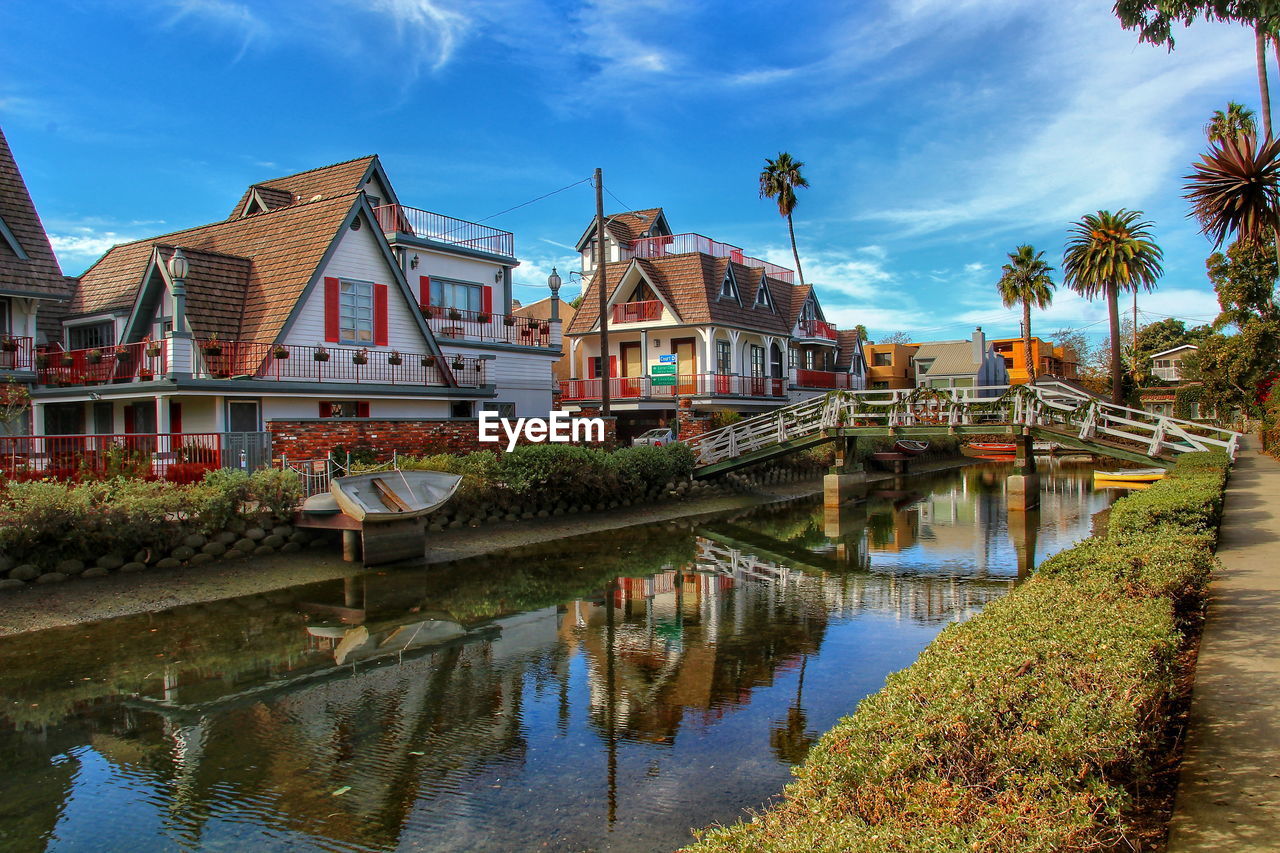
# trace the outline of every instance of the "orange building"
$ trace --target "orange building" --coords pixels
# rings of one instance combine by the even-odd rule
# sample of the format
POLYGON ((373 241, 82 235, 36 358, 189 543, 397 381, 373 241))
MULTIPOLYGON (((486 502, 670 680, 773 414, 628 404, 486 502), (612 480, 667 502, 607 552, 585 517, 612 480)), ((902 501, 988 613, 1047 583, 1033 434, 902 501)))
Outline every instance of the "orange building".
POLYGON ((908 389, 914 387, 915 379, 912 357, 919 347, 913 344, 880 344, 868 343, 863 345, 867 369, 867 389, 908 389))
MULTIPOLYGON (((1078 379, 1078 366, 1073 353, 1033 336, 1031 340, 1033 358, 1035 362, 1038 376, 1051 376, 1059 378, 1078 379)), ((1025 384, 1030 380, 1027 375, 1024 342, 1020 336, 1016 338, 1000 339, 991 342, 995 352, 1004 358, 1010 384, 1025 384)))

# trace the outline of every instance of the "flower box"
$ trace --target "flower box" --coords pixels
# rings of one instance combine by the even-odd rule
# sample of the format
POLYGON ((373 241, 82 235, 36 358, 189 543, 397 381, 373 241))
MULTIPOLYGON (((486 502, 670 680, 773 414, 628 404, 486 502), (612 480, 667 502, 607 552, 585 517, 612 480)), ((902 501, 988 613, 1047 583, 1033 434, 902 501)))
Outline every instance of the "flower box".
POLYGON ((18 349, 18 341, 11 338, 5 338, 0 341, 0 351, 9 352, 16 352, 18 349))
POLYGON ((450 308, 447 315, 450 320, 458 321, 462 319, 462 313, 456 308, 450 308))
POLYGON ((403 364, 403 357, 399 352, 393 351, 387 356, 387 362, 389 365, 398 366, 403 364))
POLYGON ((423 318, 428 320, 433 319, 436 315, 435 309, 429 305, 424 305, 420 307, 423 318))
POLYGON ((70 353, 63 353, 60 357, 59 361, 62 367, 73 367, 75 361, 74 356, 70 353))
POLYGON ((352 355, 352 363, 356 365, 364 365, 368 363, 368 353, 364 350, 362 350, 352 355))
POLYGON ((491 317, 488 313, 482 312, 476 315, 476 322, 482 324, 487 324, 491 322, 491 317))
POLYGON ((458 370, 464 369, 465 363, 459 358, 453 361, 451 365, 453 369, 458 370))
POLYGON ((273 357, 278 360, 287 360, 290 356, 290 350, 284 346, 277 346, 273 348, 272 353, 273 357))
POLYGON ((319 348, 313 352, 313 360, 320 362, 325 362, 329 360, 330 356, 329 352, 323 348, 319 348))
POLYGON ((95 348, 90 350, 86 353, 86 361, 90 364, 100 364, 103 358, 103 352, 99 349, 95 348))
POLYGON ((511 327, 515 326, 517 322, 517 317, 508 315, 503 320, 505 326, 511 327))
POLYGON ((150 358, 158 358, 162 353, 162 347, 158 344, 152 344, 147 346, 145 352, 146 356, 150 358))
POLYGON ((436 360, 435 356, 428 355, 421 359, 421 366, 426 367, 436 367, 436 360))

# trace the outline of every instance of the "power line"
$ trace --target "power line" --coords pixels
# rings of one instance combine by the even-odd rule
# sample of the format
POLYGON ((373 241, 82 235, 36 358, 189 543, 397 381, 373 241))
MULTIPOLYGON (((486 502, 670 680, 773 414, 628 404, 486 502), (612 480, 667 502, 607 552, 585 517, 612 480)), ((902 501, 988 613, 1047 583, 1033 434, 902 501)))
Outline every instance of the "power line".
POLYGON ((620 205, 625 209, 629 211, 633 209, 612 192, 606 185, 603 190, 620 205))
POLYGON ((585 178, 558 189, 509 208, 476 221, 478 223, 482 223, 489 220, 503 215, 558 194, 581 184, 591 181, 593 177, 589 176, 585 178))

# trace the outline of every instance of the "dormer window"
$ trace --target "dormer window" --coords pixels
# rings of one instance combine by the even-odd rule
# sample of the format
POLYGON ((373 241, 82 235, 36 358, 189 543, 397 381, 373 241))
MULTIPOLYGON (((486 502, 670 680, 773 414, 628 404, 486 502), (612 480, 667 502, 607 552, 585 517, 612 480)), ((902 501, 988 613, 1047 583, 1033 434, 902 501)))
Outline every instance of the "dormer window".
POLYGON ((754 307, 760 308, 762 307, 772 310, 773 306, 769 290, 766 283, 762 280, 757 292, 754 307))
POLYGON ((17 257, 23 260, 27 260, 28 256, 23 249, 17 240, 16 236, 8 227, 2 218, 0 218, 0 245, 12 252, 17 257))
POLYGON ((720 299, 728 298, 740 302, 739 293, 736 280, 733 274, 732 266, 726 268, 726 273, 722 283, 720 294, 720 299))

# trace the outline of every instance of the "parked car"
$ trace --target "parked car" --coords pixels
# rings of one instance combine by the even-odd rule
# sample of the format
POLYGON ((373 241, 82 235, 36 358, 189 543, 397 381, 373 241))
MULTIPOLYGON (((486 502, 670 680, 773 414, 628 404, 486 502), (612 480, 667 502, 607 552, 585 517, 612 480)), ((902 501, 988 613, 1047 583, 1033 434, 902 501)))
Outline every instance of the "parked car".
POLYGON ((632 446, 661 446, 673 443, 675 442, 675 438, 670 428, 658 428, 647 431, 632 440, 632 446))

